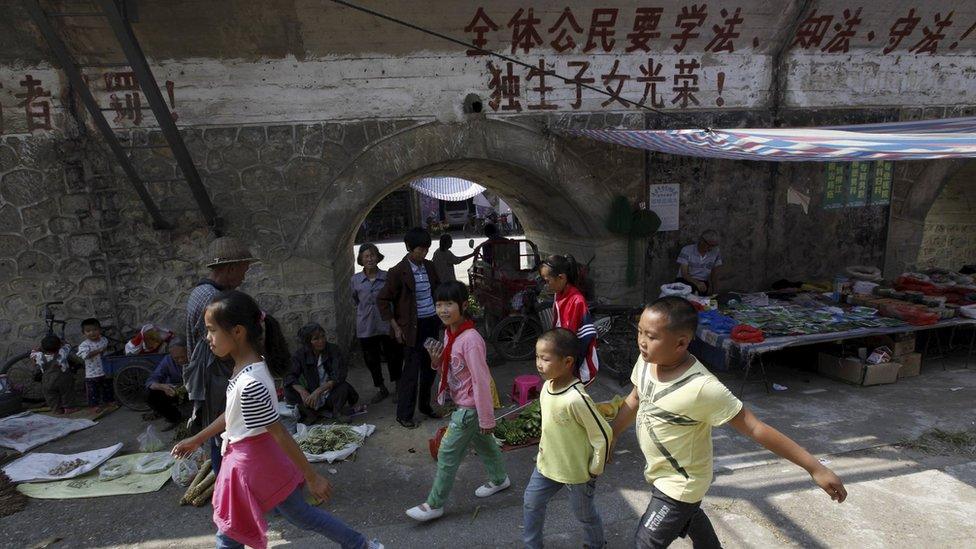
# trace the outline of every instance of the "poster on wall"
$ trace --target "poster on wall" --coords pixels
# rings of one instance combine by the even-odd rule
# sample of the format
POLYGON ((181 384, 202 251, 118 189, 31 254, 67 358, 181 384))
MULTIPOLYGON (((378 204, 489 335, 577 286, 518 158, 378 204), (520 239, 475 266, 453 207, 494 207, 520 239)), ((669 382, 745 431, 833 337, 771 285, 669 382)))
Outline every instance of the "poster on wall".
POLYGON ((674 231, 679 229, 680 184, 650 184, 649 203, 649 209, 657 214, 661 220, 661 225, 658 231, 674 231))

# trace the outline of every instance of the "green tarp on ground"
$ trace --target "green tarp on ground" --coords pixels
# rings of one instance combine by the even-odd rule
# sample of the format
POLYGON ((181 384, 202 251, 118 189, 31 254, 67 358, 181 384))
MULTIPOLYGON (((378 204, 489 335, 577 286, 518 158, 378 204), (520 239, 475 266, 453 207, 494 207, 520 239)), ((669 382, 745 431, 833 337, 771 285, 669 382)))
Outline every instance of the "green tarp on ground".
MULTIPOLYGON (((99 480, 97 469, 91 473, 68 480, 42 483, 22 484, 17 487, 18 491, 30 497, 42 499, 71 499, 145 493, 158 491, 170 478, 170 468, 159 473, 147 474, 131 473, 118 479, 105 481, 99 480)), ((149 454, 143 453, 138 453, 118 458, 128 460, 134 469, 137 460, 149 454)))

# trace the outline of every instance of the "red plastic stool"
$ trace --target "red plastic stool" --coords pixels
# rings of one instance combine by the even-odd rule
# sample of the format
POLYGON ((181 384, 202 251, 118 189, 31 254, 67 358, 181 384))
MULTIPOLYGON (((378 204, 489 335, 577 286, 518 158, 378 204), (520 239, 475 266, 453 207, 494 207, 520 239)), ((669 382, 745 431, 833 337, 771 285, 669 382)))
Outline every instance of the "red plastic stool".
POLYGON ((541 390, 544 381, 538 375, 521 375, 514 379, 510 398, 519 405, 522 406, 531 400, 537 399, 541 390))

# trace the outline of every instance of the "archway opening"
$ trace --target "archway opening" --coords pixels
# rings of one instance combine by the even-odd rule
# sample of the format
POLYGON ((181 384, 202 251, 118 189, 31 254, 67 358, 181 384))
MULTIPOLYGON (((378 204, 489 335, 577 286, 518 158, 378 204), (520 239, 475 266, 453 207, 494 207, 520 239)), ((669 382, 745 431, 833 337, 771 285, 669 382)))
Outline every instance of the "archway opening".
MULTIPOLYGON (((352 253, 356 259, 363 244, 368 243, 376 245, 383 258, 379 265, 380 270, 387 271, 400 261, 406 252, 402 238, 408 228, 421 227, 431 235, 432 243, 427 259, 434 260, 439 249, 456 256, 462 262, 452 264, 448 275, 468 284, 468 270, 472 264, 474 250, 487 240, 487 232, 496 232, 501 238, 520 240, 525 239, 524 230, 517 214, 501 195, 473 181, 454 177, 433 176, 417 178, 386 195, 367 214, 356 235, 352 253)), ((520 268, 531 268, 523 248, 520 268)))

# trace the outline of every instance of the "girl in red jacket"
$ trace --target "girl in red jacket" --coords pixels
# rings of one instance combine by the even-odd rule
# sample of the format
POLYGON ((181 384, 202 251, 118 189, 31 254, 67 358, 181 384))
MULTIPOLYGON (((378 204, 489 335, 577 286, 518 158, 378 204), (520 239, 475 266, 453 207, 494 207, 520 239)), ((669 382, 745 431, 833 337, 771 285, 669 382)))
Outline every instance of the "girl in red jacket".
POLYGON ((577 360, 578 368, 577 375, 582 382, 589 383, 595 376, 600 366, 596 350, 597 344, 597 333, 585 298, 577 286, 580 269, 574 258, 568 255, 564 256, 554 255, 544 260, 540 268, 540 273, 549 288, 555 295, 554 311, 555 327, 567 329, 575 333, 580 342, 581 355, 577 360))

